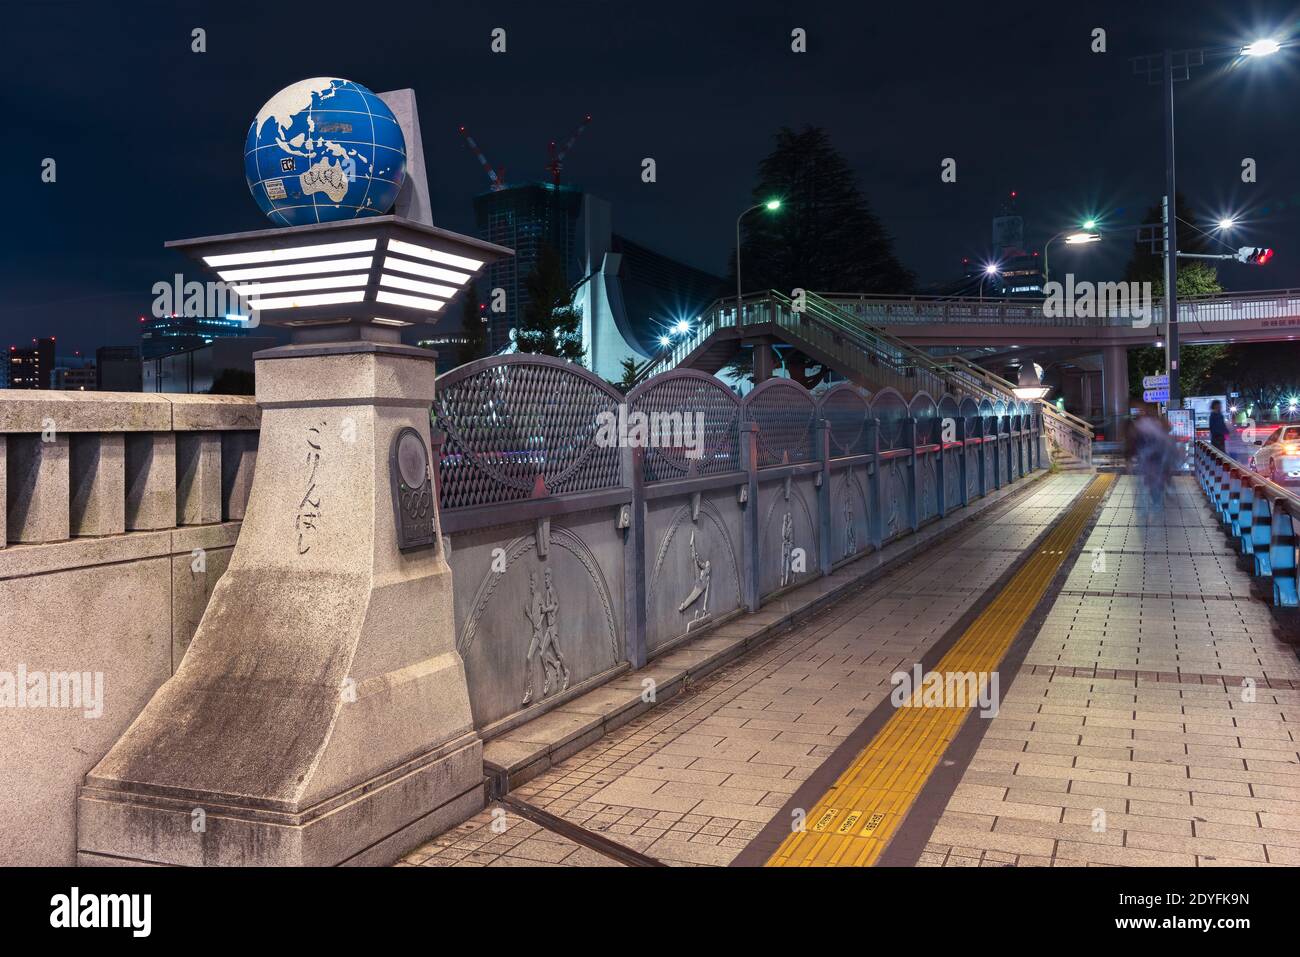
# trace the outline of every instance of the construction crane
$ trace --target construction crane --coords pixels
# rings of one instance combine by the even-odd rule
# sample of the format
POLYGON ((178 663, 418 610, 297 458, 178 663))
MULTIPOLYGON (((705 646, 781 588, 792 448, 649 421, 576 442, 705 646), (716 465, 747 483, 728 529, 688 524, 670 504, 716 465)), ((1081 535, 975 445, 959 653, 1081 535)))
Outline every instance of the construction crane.
POLYGON ((552 140, 548 146, 548 154, 549 160, 544 169, 550 172, 553 185, 560 185, 562 165, 564 159, 593 118, 589 113, 573 132, 558 153, 556 141, 552 140))
POLYGON ((475 155, 487 174, 491 183, 490 191, 499 191, 506 188, 504 177, 504 166, 499 171, 493 168, 473 138, 463 125, 459 127, 459 131, 475 155))

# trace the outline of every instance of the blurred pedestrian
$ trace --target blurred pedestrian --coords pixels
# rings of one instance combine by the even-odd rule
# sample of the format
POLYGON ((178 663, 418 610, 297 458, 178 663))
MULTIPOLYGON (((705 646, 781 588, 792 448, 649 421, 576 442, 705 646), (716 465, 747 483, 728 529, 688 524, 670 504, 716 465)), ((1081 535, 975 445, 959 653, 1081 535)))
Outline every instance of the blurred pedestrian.
POLYGON ((1158 513, 1163 509, 1165 491, 1171 479, 1176 453, 1176 446, 1166 423, 1156 416, 1144 414, 1135 423, 1136 464, 1143 488, 1142 505, 1158 513))
POLYGON ((1222 411, 1221 401, 1216 399, 1211 402, 1209 418, 1209 428, 1212 445, 1221 452, 1226 453, 1226 441, 1228 433, 1228 426, 1222 411))

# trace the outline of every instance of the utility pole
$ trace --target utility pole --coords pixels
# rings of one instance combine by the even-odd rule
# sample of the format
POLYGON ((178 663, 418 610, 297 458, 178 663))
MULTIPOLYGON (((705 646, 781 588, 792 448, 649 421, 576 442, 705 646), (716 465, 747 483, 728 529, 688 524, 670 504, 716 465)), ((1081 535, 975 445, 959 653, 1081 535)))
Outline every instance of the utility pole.
POLYGON ((1177 224, 1175 165, 1174 98, 1174 54, 1170 49, 1164 52, 1166 171, 1166 191, 1163 208, 1165 272, 1166 342, 1166 369, 1169 390, 1168 409, 1181 409, 1181 393, 1179 379, 1179 349, 1177 303, 1177 224))

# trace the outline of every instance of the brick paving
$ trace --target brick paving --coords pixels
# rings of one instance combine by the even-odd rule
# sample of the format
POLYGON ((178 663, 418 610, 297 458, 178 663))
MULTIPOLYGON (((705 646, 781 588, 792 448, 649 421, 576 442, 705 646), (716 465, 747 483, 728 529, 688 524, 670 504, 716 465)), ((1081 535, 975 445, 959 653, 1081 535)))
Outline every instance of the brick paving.
MULTIPOLYGON (((1300 863, 1300 764, 1294 728, 1300 695, 1300 664, 1278 637, 1270 609, 1251 592, 1191 482, 1177 491, 1160 525, 1135 509, 1133 481, 1125 477, 1114 490, 1010 691, 1003 680, 1004 700, 918 862, 927 866, 1300 863), (1241 677, 1254 678, 1255 702, 1242 703, 1241 677), (1092 549, 1106 553, 1103 568, 1092 549)), ((889 675, 910 668, 1068 505, 1091 476, 1066 472, 1041 481, 993 517, 981 519, 923 559, 913 561, 715 673, 511 792, 515 797, 670 865, 728 865, 789 800, 791 795, 889 693, 889 675)), ((407 866, 591 866, 617 863, 496 805, 404 857, 407 866)))
POLYGON ((1193 481, 1180 480, 1163 516, 1138 509, 1136 480, 1125 477, 1112 494, 1013 684, 930 838, 920 863, 927 866, 1090 865, 1256 866, 1300 863, 1300 676, 1291 624, 1252 593, 1251 576, 1241 569, 1193 481))

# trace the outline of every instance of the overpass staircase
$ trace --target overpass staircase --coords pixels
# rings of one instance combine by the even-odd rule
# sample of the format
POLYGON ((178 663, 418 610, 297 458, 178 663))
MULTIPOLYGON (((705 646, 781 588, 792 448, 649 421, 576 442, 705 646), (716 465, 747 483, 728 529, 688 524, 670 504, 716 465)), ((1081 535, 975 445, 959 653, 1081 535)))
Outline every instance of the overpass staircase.
MULTIPOLYGON (((712 304, 688 333, 676 339, 637 369, 637 382, 673 368, 686 367, 716 375, 746 346, 780 340, 871 392, 891 387, 909 400, 921 391, 936 399, 945 394, 994 402, 1018 403, 1014 384, 959 355, 937 358, 846 311, 821 296, 809 292, 801 309, 788 297, 775 290, 746 295, 739 304, 734 300, 719 300, 712 304)), ((1063 468, 1090 468, 1093 430, 1087 422, 1040 400, 1028 403, 1042 415, 1053 462, 1063 468)))

